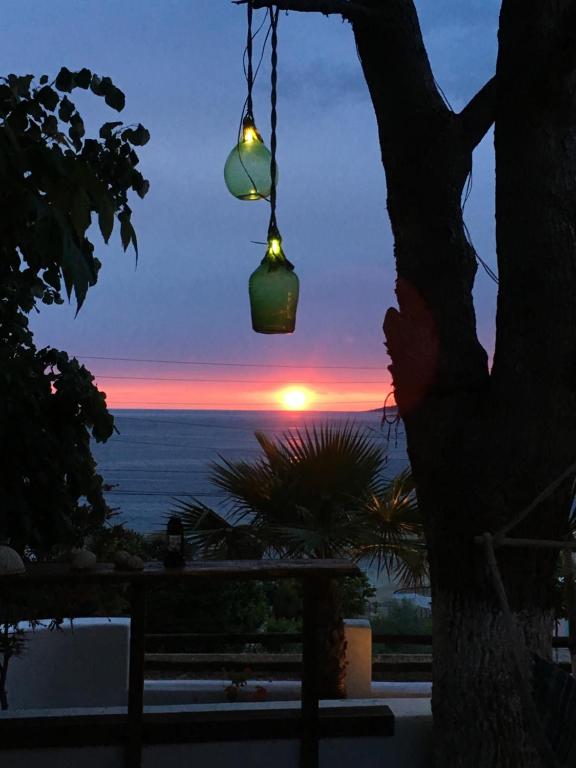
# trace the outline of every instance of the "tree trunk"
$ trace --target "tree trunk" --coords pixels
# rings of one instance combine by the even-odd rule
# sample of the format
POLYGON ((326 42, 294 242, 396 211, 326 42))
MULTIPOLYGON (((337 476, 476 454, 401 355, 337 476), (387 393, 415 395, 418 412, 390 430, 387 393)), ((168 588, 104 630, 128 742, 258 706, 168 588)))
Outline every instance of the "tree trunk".
MULTIPOLYGON (((550 56, 556 46, 574 52, 560 34, 576 27, 565 17, 570 1, 527 11, 521 0, 504 2, 498 70, 498 102, 487 86, 459 116, 449 110, 438 95, 420 34, 416 12, 410 0, 386 0, 379 21, 354 21, 355 38, 377 117, 388 195, 388 210, 394 235, 399 310, 388 309, 384 325, 398 405, 405 424, 409 454, 425 521, 431 571, 435 643, 434 647, 433 698, 436 762, 437 768, 534 768, 541 765, 535 735, 520 704, 515 667, 482 552, 473 542, 474 535, 498 530, 574 461, 576 438, 576 244, 574 236, 576 189, 576 142, 572 134, 571 86, 564 92, 557 80, 552 88, 557 102, 552 109, 532 104, 537 86, 542 96, 551 89, 550 56), (496 355, 492 374, 476 335, 472 290, 476 268, 474 251, 467 238, 461 211, 461 195, 475 146, 488 127, 490 102, 497 109, 498 199, 498 244, 501 275, 496 355), (538 39, 542 29, 548 29, 545 45, 538 39), (536 63, 527 61, 536 50, 536 63)), ((499 551, 498 557, 509 598, 524 631, 526 649, 548 655, 551 636, 550 612, 556 553, 499 551)), ((569 503, 569 481, 513 534, 557 538, 565 535, 569 503)), ((531 678, 528 661, 524 677, 531 678)))
MULTIPOLYGON (((485 603, 450 592, 439 591, 435 594, 433 606, 434 634, 434 696, 433 707, 435 731, 443 736, 436 739, 436 765, 463 768, 493 768, 540 768, 542 764, 533 735, 525 728, 526 716, 521 700, 516 668, 511 664, 512 656, 508 634, 501 613, 490 603, 485 603)), ((527 636, 531 648, 546 654, 552 630, 551 614, 538 613, 516 617, 527 636)), ((529 656, 523 673, 530 678, 529 656)))
POLYGON ((321 614, 318 618, 318 624, 321 629, 320 646, 317 653, 317 657, 320 661, 319 680, 319 695, 321 699, 341 699, 346 697, 345 681, 346 665, 346 644, 343 621, 341 614, 341 604, 339 584, 333 579, 322 580, 322 599, 320 603, 321 614))
POLYGON ((4 670, 0 674, 0 710, 5 711, 8 709, 8 700, 7 691, 5 687, 6 677, 4 670))
MULTIPOLYGON (((6 647, 2 654, 2 660, 0 664, 0 710, 4 711, 8 709, 8 694, 6 686, 9 663, 12 656, 12 654, 6 647)), ((7 647, 7 629, 3 631, 4 641, 7 647)))

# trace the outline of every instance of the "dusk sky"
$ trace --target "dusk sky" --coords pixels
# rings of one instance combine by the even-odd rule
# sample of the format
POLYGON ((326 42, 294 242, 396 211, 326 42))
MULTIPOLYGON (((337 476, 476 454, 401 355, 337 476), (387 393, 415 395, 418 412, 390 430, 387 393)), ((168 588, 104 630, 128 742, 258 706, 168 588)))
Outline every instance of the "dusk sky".
MULTIPOLYGON (((269 209, 265 202, 239 202, 226 191, 222 168, 236 137, 246 90, 241 61, 245 42, 245 10, 225 0, 2 0, 3 69, 19 74, 55 74, 62 65, 75 70, 84 66, 112 78, 127 96, 127 107, 119 118, 96 97, 76 99, 91 135, 105 121, 141 122, 151 131, 151 142, 140 152, 142 173, 152 182, 148 197, 133 200, 134 222, 139 236, 140 258, 136 269, 133 252, 123 253, 116 232, 108 247, 93 233, 103 268, 78 317, 72 305, 42 310, 33 322, 39 346, 52 345, 79 356, 96 375, 113 408, 276 408, 278 391, 289 386, 307 386, 312 393, 311 408, 361 410, 380 406, 391 385, 381 327, 385 309, 395 303, 392 237, 385 207, 386 190, 373 111, 356 53, 350 26, 339 18, 293 13, 279 17, 278 220, 288 258, 294 263, 302 285, 296 332, 290 336, 263 336, 251 331, 247 283, 265 250, 251 240, 265 240, 269 209), (103 360, 96 357, 231 363, 289 367, 214 366, 103 360)), ((498 3, 494 0, 421 0, 418 4, 426 42, 438 82, 457 111, 495 71, 498 3)), ((490 133, 475 153, 472 193, 466 207, 466 219, 479 255, 494 268, 494 182, 493 137, 490 133)), ((477 279, 476 300, 479 336, 491 355, 493 346, 496 287, 480 269, 477 279)), ((269 143, 269 49, 255 87, 255 117, 265 141, 269 143)), ((264 11, 255 12, 256 26, 264 11)), ((262 33, 254 43, 258 53, 262 33)))

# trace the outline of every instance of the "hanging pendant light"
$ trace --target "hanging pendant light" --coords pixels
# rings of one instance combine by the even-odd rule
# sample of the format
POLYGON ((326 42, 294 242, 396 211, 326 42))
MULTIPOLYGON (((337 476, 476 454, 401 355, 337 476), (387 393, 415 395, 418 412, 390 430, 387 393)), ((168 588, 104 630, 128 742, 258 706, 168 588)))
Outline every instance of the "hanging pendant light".
POLYGON ((252 60, 252 45, 253 41, 252 28, 252 0, 247 1, 247 39, 245 52, 246 62, 246 76, 248 93, 243 112, 243 117, 238 142, 229 154, 224 167, 224 176, 226 185, 231 194, 239 199, 248 201, 266 199, 270 195, 272 187, 271 166, 271 153, 264 144, 261 136, 256 127, 253 112, 253 105, 252 94, 254 79, 252 60))
POLYGON ((266 253, 260 265, 252 274, 249 280, 249 293, 253 331, 266 334, 288 334, 294 332, 299 292, 299 280, 291 263, 287 260, 282 247, 282 240, 276 222, 276 191, 277 169, 276 161, 277 93, 277 35, 278 11, 271 8, 269 12, 271 21, 271 46, 272 50, 271 69, 271 141, 270 174, 272 181, 270 193, 270 204, 271 210, 266 253))
POLYGON ((249 293, 253 331, 266 334, 286 334, 294 332, 299 292, 299 280, 292 265, 287 259, 282 248, 282 239, 275 226, 271 226, 268 235, 268 241, 266 253, 260 265, 252 274, 249 280, 249 293))
POLYGON ((230 193, 240 200, 258 200, 266 198, 270 195, 272 184, 270 172, 271 158, 270 152, 264 144, 261 136, 256 128, 252 114, 247 114, 243 121, 240 141, 231 151, 225 163, 224 172, 225 183, 230 193))

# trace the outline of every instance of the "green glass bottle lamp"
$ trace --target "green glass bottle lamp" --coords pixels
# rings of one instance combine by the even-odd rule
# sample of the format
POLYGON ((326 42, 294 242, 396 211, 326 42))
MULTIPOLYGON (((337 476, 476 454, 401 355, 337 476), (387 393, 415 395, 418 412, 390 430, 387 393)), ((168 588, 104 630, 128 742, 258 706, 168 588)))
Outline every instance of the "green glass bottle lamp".
POLYGON ((288 334, 294 332, 299 292, 299 280, 292 265, 287 259, 282 248, 282 240, 276 228, 271 227, 268 236, 267 251, 259 267, 254 271, 249 280, 249 293, 253 331, 266 334, 288 334))
POLYGON ((225 163, 224 176, 226 185, 231 194, 241 200, 259 200, 269 197, 272 185, 270 169, 271 163, 271 153, 264 144, 261 136, 257 130, 252 115, 247 115, 243 121, 241 137, 239 142, 231 151, 225 163))

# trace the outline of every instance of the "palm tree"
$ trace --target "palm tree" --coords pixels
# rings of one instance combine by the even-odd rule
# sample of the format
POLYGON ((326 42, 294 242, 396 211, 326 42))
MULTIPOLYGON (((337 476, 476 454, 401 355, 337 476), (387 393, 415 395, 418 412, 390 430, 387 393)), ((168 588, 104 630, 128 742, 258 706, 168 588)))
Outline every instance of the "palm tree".
MULTIPOLYGON (((263 453, 256 460, 231 462, 222 458, 212 465, 211 482, 225 493, 227 514, 223 515, 194 500, 178 502, 187 538, 199 556, 206 558, 312 557, 319 558, 344 557, 373 564, 399 579, 403 585, 421 584, 427 573, 420 523, 411 472, 405 471, 389 481, 384 476, 385 454, 372 433, 349 425, 339 427, 327 425, 316 428, 289 431, 275 442, 260 432, 254 433, 263 453)), ((343 659, 345 650, 342 621, 339 617, 337 587, 333 584, 328 588, 325 602, 327 627, 323 657, 326 661, 324 696, 332 698, 343 695, 343 659)))

